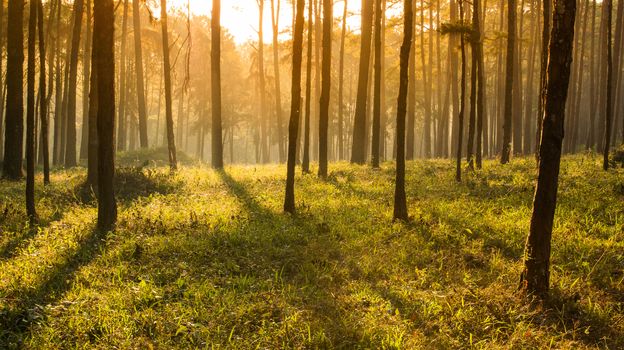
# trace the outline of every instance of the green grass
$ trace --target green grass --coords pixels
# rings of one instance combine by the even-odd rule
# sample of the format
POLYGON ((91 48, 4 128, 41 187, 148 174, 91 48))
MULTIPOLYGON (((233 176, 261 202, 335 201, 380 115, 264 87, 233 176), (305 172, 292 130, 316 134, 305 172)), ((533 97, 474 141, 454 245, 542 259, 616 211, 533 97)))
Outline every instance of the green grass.
POLYGON ((599 156, 583 155, 564 159, 553 238, 551 303, 535 307, 517 293, 524 241, 528 231, 535 172, 533 159, 516 159, 508 166, 486 161, 484 171, 464 174, 464 183, 456 184, 451 161, 420 161, 407 163, 407 192, 411 223, 392 223, 394 166, 386 162, 380 171, 344 163, 331 164, 328 180, 296 175, 297 217, 282 214, 284 166, 232 166, 219 173, 202 166, 187 166, 171 177, 166 167, 122 168, 118 178, 119 222, 116 232, 101 235, 94 230, 96 206, 80 185, 85 177, 83 169, 53 171, 51 186, 36 188, 41 226, 28 228, 23 206, 23 183, 0 182, 0 348, 140 348, 236 348, 240 349, 315 348, 408 348, 624 348, 624 170, 601 171, 599 156))

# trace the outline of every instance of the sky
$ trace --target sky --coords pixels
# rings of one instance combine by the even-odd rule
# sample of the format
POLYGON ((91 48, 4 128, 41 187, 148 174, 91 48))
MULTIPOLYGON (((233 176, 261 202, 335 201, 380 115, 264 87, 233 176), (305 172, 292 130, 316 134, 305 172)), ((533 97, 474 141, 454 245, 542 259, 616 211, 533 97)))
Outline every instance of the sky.
MULTIPOLYGON (((259 10, 256 0, 221 0, 221 25, 228 30, 238 44, 244 43, 250 40, 257 41, 258 19, 259 10)), ((281 6, 279 24, 280 32, 290 28, 292 23, 292 7, 288 0, 280 0, 281 6)), ((190 0, 191 12, 198 14, 210 16, 212 5, 212 0, 190 0)), ((270 0, 265 0, 263 25, 265 42, 272 41, 271 26, 270 0)), ((352 0, 348 2, 348 12, 359 14, 361 2, 356 0, 352 0)), ((334 15, 337 19, 342 17, 344 2, 339 0, 334 3, 334 15)), ((348 19, 348 26, 359 29, 360 23, 359 16, 350 16, 348 19)), ((186 8, 188 0, 169 0, 170 6, 182 7, 186 8)), ((284 33, 285 37, 289 37, 291 33, 284 33)))

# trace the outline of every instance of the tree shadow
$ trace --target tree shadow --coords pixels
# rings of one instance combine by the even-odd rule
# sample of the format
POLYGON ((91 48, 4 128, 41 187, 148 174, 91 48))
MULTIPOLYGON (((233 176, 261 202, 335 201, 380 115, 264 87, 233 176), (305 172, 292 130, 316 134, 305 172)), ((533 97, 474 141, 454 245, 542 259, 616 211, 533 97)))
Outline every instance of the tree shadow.
POLYGON ((95 259, 102 253, 102 249, 106 235, 93 228, 79 243, 79 248, 63 262, 47 272, 44 280, 34 288, 25 288, 5 295, 5 300, 9 300, 10 304, 0 308, 0 347, 13 348, 20 348, 34 325, 44 320, 45 314, 45 306, 59 300, 71 287, 78 270, 95 259))

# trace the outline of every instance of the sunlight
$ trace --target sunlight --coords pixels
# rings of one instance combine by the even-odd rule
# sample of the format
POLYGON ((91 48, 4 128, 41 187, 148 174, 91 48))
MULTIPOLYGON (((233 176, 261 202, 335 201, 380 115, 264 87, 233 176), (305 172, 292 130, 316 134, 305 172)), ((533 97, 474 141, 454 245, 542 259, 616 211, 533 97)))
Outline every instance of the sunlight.
MULTIPOLYGON (((222 0, 221 9, 221 20, 222 26, 228 30, 238 44, 241 44, 248 41, 257 41, 258 19, 259 12, 256 0, 222 0)), ((210 16, 212 5, 212 0, 169 0, 169 6, 173 9, 186 9, 190 1, 191 12, 197 15, 205 15, 210 16)), ((284 33, 284 30, 290 28, 292 24, 292 6, 290 1, 281 0, 279 23, 280 33, 281 31, 280 39, 285 39, 290 38, 290 33, 284 33)), ((270 0, 265 0, 263 24, 264 30, 263 37, 266 43, 272 41, 271 28, 271 15, 270 0)), ((361 2, 352 0, 348 5, 348 10, 352 13, 357 13, 357 16, 353 15, 348 18, 349 26, 359 29, 359 14, 361 2)), ((341 18, 343 9, 343 1, 336 1, 334 8, 334 14, 335 18, 341 18)))

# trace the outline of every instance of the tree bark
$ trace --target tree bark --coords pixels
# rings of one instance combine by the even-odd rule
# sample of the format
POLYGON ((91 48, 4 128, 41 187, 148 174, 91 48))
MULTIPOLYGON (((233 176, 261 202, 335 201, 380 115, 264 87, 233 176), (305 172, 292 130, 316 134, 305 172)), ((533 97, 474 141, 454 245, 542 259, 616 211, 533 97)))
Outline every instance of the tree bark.
MULTIPOLYGON (((140 8, 139 0, 133 0, 133 17, 135 57, 136 87, 137 103, 139 118, 140 148, 148 148, 147 125, 147 111, 145 99, 144 74, 141 41, 142 43, 140 8)), ((175 153, 173 157, 175 159, 175 153)))
POLYGON ((37 9, 37 1, 30 0, 30 4, 28 30, 28 42, 27 83, 26 142, 26 166, 27 170, 25 200, 26 198, 26 209, 29 220, 32 225, 37 221, 37 215, 35 205, 35 153, 35 86, 36 64, 35 58, 36 46, 37 9))
POLYGON ((605 128, 603 154, 603 168, 606 172, 609 168, 609 154, 611 141, 613 106, 612 100, 613 98, 613 69, 612 46, 612 0, 604 0, 602 5, 605 7, 606 17, 606 36, 607 40, 605 44, 607 53, 606 62, 607 67, 605 92, 606 96, 605 117, 605 128))
POLYGON ((114 74, 115 70, 114 47, 114 5, 113 0, 99 0, 94 2, 94 44, 93 48, 97 66, 95 73, 97 77, 98 103, 97 123, 98 145, 98 213, 97 227, 103 231, 109 231, 113 229, 117 218, 117 210, 114 189, 115 163, 114 141, 115 93, 114 74))
POLYGON ((41 0, 37 0, 37 13, 38 29, 40 68, 39 76, 40 94, 40 108, 39 106, 41 129, 40 128, 41 138, 41 151, 43 166, 44 184, 50 184, 49 149, 48 113, 48 97, 46 93, 46 75, 45 56, 46 54, 44 32, 43 9, 41 0))
POLYGON ((24 0, 10 0, 8 4, 7 56, 7 72, 6 76, 7 88, 7 94, 5 122, 5 140, 3 170, 3 174, 5 178, 13 180, 18 180, 22 178, 23 135, 23 117, 24 112, 23 99, 23 71, 24 55, 23 30, 24 0))
POLYGON ((362 0, 362 28, 360 52, 360 56, 358 81, 356 107, 354 120, 351 163, 362 164, 366 163, 366 117, 368 93, 369 72, 369 68, 371 52, 371 43, 373 15, 372 1, 368 0, 362 0))
POLYGON ((331 87, 331 59, 332 35, 333 13, 333 0, 323 0, 323 23, 322 56, 322 84, 320 100, 319 129, 319 164, 318 175, 323 178, 327 176, 328 158, 328 138, 329 110, 331 87))
MULTIPOLYGON (((85 41, 83 53, 83 101, 82 99, 83 108, 81 137, 80 156, 79 154, 80 159, 87 159, 88 155, 88 141, 89 117, 88 113, 89 107, 89 99, 88 97, 90 89, 91 59, 91 41, 92 37, 91 22, 91 0, 86 0, 86 24, 85 41)), ((126 0, 126 4, 125 8, 127 8, 127 0, 126 0)))
MULTIPOLYGON (((456 154, 456 174, 455 178, 457 182, 461 182, 461 166, 462 150, 464 117, 466 85, 466 64, 465 41, 464 34, 460 33, 461 63, 461 71, 460 94, 460 103, 458 113, 457 143, 456 154)), ((464 17, 463 0, 459 0, 460 23, 464 23, 464 17)))
POLYGON ((223 168, 223 152, 221 102, 221 64, 220 60, 221 52, 220 4, 220 0, 213 0, 212 11, 212 19, 211 23, 212 33, 211 69, 212 97, 212 167, 216 169, 223 168))
MULTIPOLYGON (((167 17, 167 7, 166 0, 161 0, 161 21, 162 37, 163 59, 163 70, 165 85, 166 122, 167 130, 167 136, 168 152, 170 169, 174 172, 177 168, 176 150, 175 141, 172 108, 172 94, 171 69, 169 47, 167 17)), ((137 59, 137 74, 139 73, 138 68, 141 65, 137 59)), ((136 78, 142 81, 142 78, 136 78)))
POLYGON ((284 212, 295 214, 296 209, 295 207, 294 184, 297 143, 297 136, 299 128, 301 96, 301 63, 302 59, 305 1, 303 0, 296 0, 296 14, 293 41, 291 99, 291 106, 289 126, 287 173, 284 208, 284 212))
POLYGON ((78 60, 82 21, 84 9, 84 0, 74 0, 73 9, 74 16, 72 33, 71 48, 69 67, 69 81, 68 89, 66 129, 65 156, 64 163, 66 167, 73 167, 77 165, 77 158, 76 154, 77 150, 76 121, 76 108, 77 86, 78 60))
POLYGON ((128 0, 124 0, 123 7, 122 26, 120 54, 119 81, 119 103, 118 107, 117 148, 120 150, 125 150, 126 136, 127 132, 126 128, 127 122, 126 123, 127 78, 126 62, 127 38, 128 6, 128 0))
POLYGON ((549 47, 549 58, 547 72, 547 85, 544 103, 544 115, 540 148, 540 158, 537 184, 533 204, 533 208, 530 229, 525 249, 524 270, 521 276, 521 288, 526 292, 539 298, 547 298, 549 289, 549 271, 552 229, 556 205, 562 143, 564 134, 565 107, 569 82, 576 7, 576 0, 555 0, 553 26, 549 47))
POLYGON ((382 68, 381 59, 382 61, 382 49, 381 34, 383 29, 381 26, 382 22, 382 18, 385 14, 382 10, 382 0, 375 0, 375 14, 374 25, 375 29, 374 36, 374 97, 372 135, 372 148, 371 152, 372 166, 374 168, 379 168, 380 164, 380 148, 381 104, 381 90, 382 68))
POLYGON ((344 160, 344 121, 344 62, 345 49, 346 31, 346 22, 348 5, 348 0, 344 0, 344 4, 342 22, 342 28, 340 46, 339 76, 339 84, 338 98, 339 102, 338 111, 338 160, 344 160))
POLYGON ((307 49, 306 82, 305 113, 303 147, 302 172, 305 174, 310 172, 309 166, 310 162, 310 124, 311 104, 312 62, 313 31, 313 0, 310 0, 308 6, 308 35, 307 40, 308 44, 307 49))
POLYGON ((506 68, 505 91, 504 114, 504 123, 503 127, 504 131, 503 148, 501 158, 501 164, 507 164, 510 160, 511 146, 512 140, 512 116, 513 90, 515 55, 515 50, 516 46, 515 42, 516 30, 516 0, 508 0, 508 26, 506 68))
POLYGON ((404 0, 404 32, 403 41, 400 52, 399 92, 397 102, 397 138, 397 150, 396 173, 394 203, 394 211, 393 216, 395 220, 400 220, 407 221, 409 217, 406 200, 405 183, 405 121, 407 109, 408 72, 413 33, 413 4, 412 0, 404 0))
POLYGON ((542 135, 542 126, 544 114, 544 108, 546 95, 547 81, 547 76, 548 54, 551 30, 552 4, 552 0, 542 0, 543 6, 543 18, 542 45, 541 52, 540 75, 540 96, 538 106, 537 121, 536 144, 535 148, 537 161, 539 161, 540 151, 540 142, 542 135))
POLYGON ((280 0, 271 0, 271 15, 273 34, 273 58, 275 81, 276 116, 278 144, 278 154, 280 163, 284 162, 285 158, 285 154, 282 124, 282 116, 283 114, 281 102, 281 87, 279 63, 279 39, 278 41, 279 28, 280 0), (275 6, 275 2, 277 2, 277 6, 275 6))

